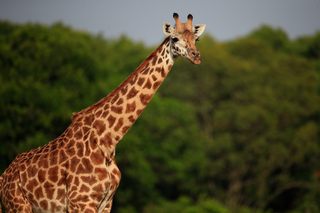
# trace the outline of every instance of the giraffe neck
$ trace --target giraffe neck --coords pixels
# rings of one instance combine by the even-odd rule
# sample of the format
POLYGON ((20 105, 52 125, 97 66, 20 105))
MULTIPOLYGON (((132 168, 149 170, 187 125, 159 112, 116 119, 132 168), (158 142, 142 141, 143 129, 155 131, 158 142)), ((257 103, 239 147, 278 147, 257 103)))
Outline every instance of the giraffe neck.
POLYGON ((95 129, 97 135, 100 140, 99 144, 109 151, 113 150, 115 146, 122 138, 126 134, 128 130, 134 123, 145 108, 153 96, 168 74, 174 64, 174 60, 170 50, 170 39, 166 38, 163 42, 146 60, 142 62, 134 72, 122 83, 118 87, 105 97, 95 104, 77 113, 73 119, 73 123, 77 123, 77 120, 81 120, 84 125, 95 129))

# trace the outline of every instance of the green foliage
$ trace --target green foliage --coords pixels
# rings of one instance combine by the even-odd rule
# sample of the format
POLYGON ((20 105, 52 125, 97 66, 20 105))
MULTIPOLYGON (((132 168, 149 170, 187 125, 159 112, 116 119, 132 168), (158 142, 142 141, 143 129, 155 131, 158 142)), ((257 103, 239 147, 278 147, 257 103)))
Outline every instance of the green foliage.
POLYGON ((171 213, 181 212, 190 213, 229 213, 231 212, 227 209, 221 204, 215 200, 208 200, 210 199, 202 200, 197 202, 193 202, 187 197, 180 197, 179 199, 173 202, 167 201, 160 202, 162 203, 158 205, 151 204, 145 208, 144 212, 147 213, 164 213, 162 212, 171 213))
MULTIPOLYGON (((232 209, 226 208, 223 204, 218 201, 214 199, 202 198, 196 201, 192 201, 189 197, 180 197, 176 200, 172 201, 168 201, 166 200, 162 201, 158 204, 150 204, 142 211, 145 213, 164 213, 162 212, 171 213, 179 212, 190 213, 230 213, 234 212, 232 209)), ((235 212, 240 213, 263 213, 259 210, 255 209, 251 209, 244 207, 238 207, 235 211, 235 212)))
POLYGON ((289 40, 287 35, 283 30, 279 29, 275 29, 265 25, 260 27, 256 30, 251 33, 248 37, 248 38, 253 39, 257 39, 265 43, 270 47, 276 50, 285 48, 287 45, 289 40))
MULTIPOLYGON (((320 112, 320 66, 319 55, 320 33, 291 41, 283 30, 262 26, 246 36, 224 43, 218 42, 209 35, 204 36, 199 43, 203 64, 195 66, 184 60, 179 59, 166 81, 141 117, 119 145, 117 151, 117 160, 122 173, 122 180, 115 198, 114 212, 204 212, 226 213, 231 212, 320 212, 320 145, 319 140, 320 112)), ((0 21, 0 171, 4 169, 18 153, 44 144, 60 134, 68 125, 72 113, 94 103, 114 88, 153 50, 124 36, 114 40, 107 39, 71 29, 60 23, 49 26, 33 24, 19 25, 0 21)))

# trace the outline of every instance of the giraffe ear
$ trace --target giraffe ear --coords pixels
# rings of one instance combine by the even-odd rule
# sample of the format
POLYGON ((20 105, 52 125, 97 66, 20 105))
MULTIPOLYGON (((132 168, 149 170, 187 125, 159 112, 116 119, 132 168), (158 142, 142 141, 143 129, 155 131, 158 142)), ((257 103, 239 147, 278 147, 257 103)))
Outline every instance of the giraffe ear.
POLYGON ((170 36, 174 34, 175 30, 170 24, 166 23, 163 25, 163 32, 165 35, 166 36, 170 36))
POLYGON ((206 25, 204 24, 198 24, 200 25, 196 25, 193 27, 193 31, 196 38, 199 38, 201 36, 205 29, 206 25))

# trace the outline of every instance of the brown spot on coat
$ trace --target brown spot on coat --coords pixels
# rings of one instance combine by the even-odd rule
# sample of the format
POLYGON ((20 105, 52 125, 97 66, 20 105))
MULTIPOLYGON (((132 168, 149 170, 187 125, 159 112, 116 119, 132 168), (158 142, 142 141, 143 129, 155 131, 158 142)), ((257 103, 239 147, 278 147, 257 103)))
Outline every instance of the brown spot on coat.
POLYGON ((100 181, 101 180, 105 180, 106 177, 107 179, 108 173, 105 169, 101 168, 95 168, 94 172, 100 181))
POLYGON ((29 182, 26 184, 26 189, 31 192, 33 192, 34 188, 38 185, 38 181, 37 183, 36 179, 32 179, 27 181, 29 182))
POLYGON ((70 169, 73 173, 74 172, 76 171, 76 167, 77 167, 80 161, 75 155, 70 161, 70 169))
POLYGON ((41 169, 39 170, 38 171, 38 179, 40 183, 43 183, 45 181, 46 177, 46 171, 41 169))
POLYGON ((154 66, 155 65, 157 60, 157 56, 154 56, 152 60, 152 65, 154 66))
POLYGON ((41 168, 48 168, 49 165, 48 160, 43 157, 41 157, 39 161, 38 167, 39 166, 41 168))
POLYGON ((89 173, 91 173, 93 171, 93 167, 89 159, 87 158, 82 158, 81 162, 84 167, 86 172, 89 173))
POLYGON ((160 73, 161 71, 161 67, 156 67, 155 70, 156 72, 160 73))
POLYGON ((163 49, 162 53, 161 51, 161 56, 164 56, 165 52, 165 49, 163 49))
POLYGON ((106 110, 110 107, 109 104, 106 104, 103 109, 106 110))
POLYGON ((77 156, 80 157, 82 157, 84 154, 84 147, 83 143, 79 142, 80 143, 76 143, 77 156))
POLYGON ((130 113, 134 111, 136 108, 136 104, 134 100, 132 103, 128 103, 126 107, 126 113, 130 113))
POLYGON ((123 125, 123 118, 119 118, 119 119, 114 129, 116 131, 118 131, 123 125))
POLYGON ((85 165, 79 164, 78 165, 76 172, 78 174, 83 174, 88 173, 85 167, 83 166, 85 165))
POLYGON ((84 124, 90 126, 92 123, 94 119, 94 115, 92 114, 89 115, 84 118, 84 124))
POLYGON ((91 189, 87 186, 83 184, 82 184, 80 188, 80 192, 79 190, 80 193, 85 192, 89 192, 90 190, 91 189))
POLYGON ((65 195, 66 193, 64 189, 58 189, 57 191, 57 195, 56 199, 60 201, 62 203, 64 203, 65 195))
POLYGON ((131 126, 126 126, 122 128, 122 133, 125 134, 131 126))
POLYGON ((164 78, 166 75, 165 70, 162 66, 161 71, 161 76, 164 78))
POLYGON ((70 128, 69 128, 66 133, 66 137, 71 138, 73 135, 73 130, 70 128))
POLYGON ((27 167, 26 166, 25 164, 21 164, 20 167, 20 171, 25 171, 27 167))
POLYGON ((119 105, 121 105, 123 103, 123 99, 121 98, 120 97, 116 104, 119 105))
POLYGON ((144 84, 145 78, 141 77, 140 77, 137 83, 139 86, 142 86, 143 82, 144 84))
POLYGON ((116 118, 111 115, 109 115, 109 118, 108 116, 107 120, 109 124, 109 128, 111 128, 115 122, 116 118))
POLYGON ((60 173, 61 175, 58 182, 57 181, 57 186, 60 186, 65 184, 65 171, 62 171, 61 169, 60 173))
POLYGON ((31 178, 35 176, 37 172, 37 170, 35 166, 33 165, 32 165, 28 167, 27 172, 28 178, 31 178))
POLYGON ((73 184, 77 186, 80 184, 80 180, 78 176, 75 176, 74 181, 74 183, 73 184))
POLYGON ((121 106, 111 106, 111 110, 114 112, 118 114, 121 114, 123 109, 121 106))
POLYGON ((137 110, 136 114, 139 116, 142 112, 144 110, 137 110))
POLYGON ((113 142, 111 136, 111 135, 112 134, 108 133, 106 134, 101 138, 100 139, 100 145, 105 145, 103 146, 108 147, 112 146, 113 142))
POLYGON ((151 68, 147 67, 142 71, 142 74, 147 75, 149 73, 150 69, 151 68))
POLYGON ((89 127, 85 126, 82 128, 83 132, 84 135, 88 133, 90 129, 89 127))
POLYGON ((128 99, 130 99, 134 97, 138 92, 139 91, 134 88, 136 87, 132 87, 127 96, 128 99))
POLYGON ((151 89, 152 85, 151 81, 148 79, 147 80, 147 81, 144 86, 143 88, 151 89))
POLYGON ((98 165, 103 163, 104 161, 104 157, 101 150, 99 149, 96 151, 91 153, 90 158, 91 162, 95 165, 98 165))
POLYGON ((47 196, 48 199, 52 199, 53 198, 54 190, 54 185, 50 183, 47 181, 46 181, 43 186, 44 186, 45 192, 47 196))
POLYGON ((80 128, 82 124, 79 122, 77 122, 73 124, 73 129, 75 133, 79 128, 80 128))
POLYGON ((102 110, 100 110, 95 113, 95 117, 99 117, 102 113, 102 110))
POLYGON ((56 182, 58 181, 58 166, 55 166, 51 168, 48 170, 48 176, 49 180, 50 180, 55 183, 56 182))
POLYGON ((134 74, 131 79, 130 82, 131 85, 135 84, 138 78, 137 74, 134 74))
POLYGON ((59 157, 60 155, 59 160, 59 164, 60 164, 67 160, 67 156, 64 150, 61 149, 59 153, 59 157))
POLYGON ((147 94, 141 94, 140 96, 140 100, 143 105, 147 105, 152 96, 153 95, 147 94))
POLYGON ((118 92, 117 94, 116 92, 111 100, 112 105, 114 103, 118 100, 119 96, 118 92))
POLYGON ((87 176, 82 176, 81 179, 82 181, 89 184, 90 185, 92 185, 98 181, 96 180, 95 176, 91 175, 87 176))
POLYGON ((75 146, 76 141, 72 139, 68 141, 67 147, 69 148, 73 148, 74 144, 75 146))
POLYGON ((26 182, 27 180, 27 176, 26 172, 25 172, 21 173, 20 177, 21 175, 21 180, 22 182, 26 182))
POLYGON ((129 86, 124 86, 121 90, 122 95, 125 95, 127 93, 128 87, 129 86))
POLYGON ((130 117, 128 118, 130 122, 134 122, 135 120, 134 116, 130 115, 132 116, 128 116, 130 117))
POLYGON ((51 205, 50 209, 54 212, 58 209, 56 203, 53 201, 51 201, 50 204, 51 205))
POLYGON ((41 200, 40 203, 39 202, 41 208, 45 210, 48 210, 48 202, 45 200, 41 200))
POLYGON ((160 81, 158 81, 153 84, 153 89, 157 89, 160 85, 162 82, 160 81))
POLYGON ((74 136, 76 140, 77 139, 78 140, 82 138, 83 134, 82 136, 82 132, 80 128, 75 134, 74 136))
POLYGON ((107 110, 103 112, 102 117, 105 118, 108 116, 109 112, 108 110, 107 110))
MULTIPOLYGON (((99 184, 91 189, 94 189, 92 190, 99 193, 97 194, 99 194, 104 190, 101 184, 99 184)), ((100 178, 99 177, 99 179, 100 179, 100 178)))
POLYGON ((56 165, 58 162, 58 155, 59 151, 57 150, 53 150, 55 151, 50 152, 48 158, 49 164, 52 165, 56 165))
POLYGON ((105 123, 101 120, 96 120, 93 124, 93 126, 96 130, 98 135, 100 135, 104 132, 106 128, 105 123))
POLYGON ((154 82, 155 81, 157 80, 157 77, 154 75, 151 76, 154 82))
POLYGON ((35 198, 38 200, 40 199, 38 198, 43 198, 44 196, 43 189, 42 191, 42 186, 39 186, 39 187, 35 189, 34 194, 35 198))

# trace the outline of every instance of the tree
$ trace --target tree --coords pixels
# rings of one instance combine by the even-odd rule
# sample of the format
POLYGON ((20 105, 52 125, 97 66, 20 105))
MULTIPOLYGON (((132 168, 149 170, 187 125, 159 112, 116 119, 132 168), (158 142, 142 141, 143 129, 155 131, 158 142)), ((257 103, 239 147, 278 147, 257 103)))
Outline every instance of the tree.
MULTIPOLYGON (((192 67, 189 62, 179 59, 164 84, 141 117, 119 145, 117 151, 117 158, 122 174, 122 181, 115 197, 114 212, 168 212, 172 211, 195 212, 319 212, 320 180, 319 107, 320 103, 319 92, 319 33, 292 40, 280 29, 263 26, 245 36, 226 42, 219 42, 209 35, 204 36, 198 45, 202 56, 202 65, 192 67)), ((49 26, 34 24, 19 25, 1 21, 0 26, 0 170, 4 170, 16 154, 44 144, 59 135, 69 124, 72 113, 93 104, 112 90, 150 53, 151 49, 124 36, 113 40, 75 30, 60 23, 49 26)))

